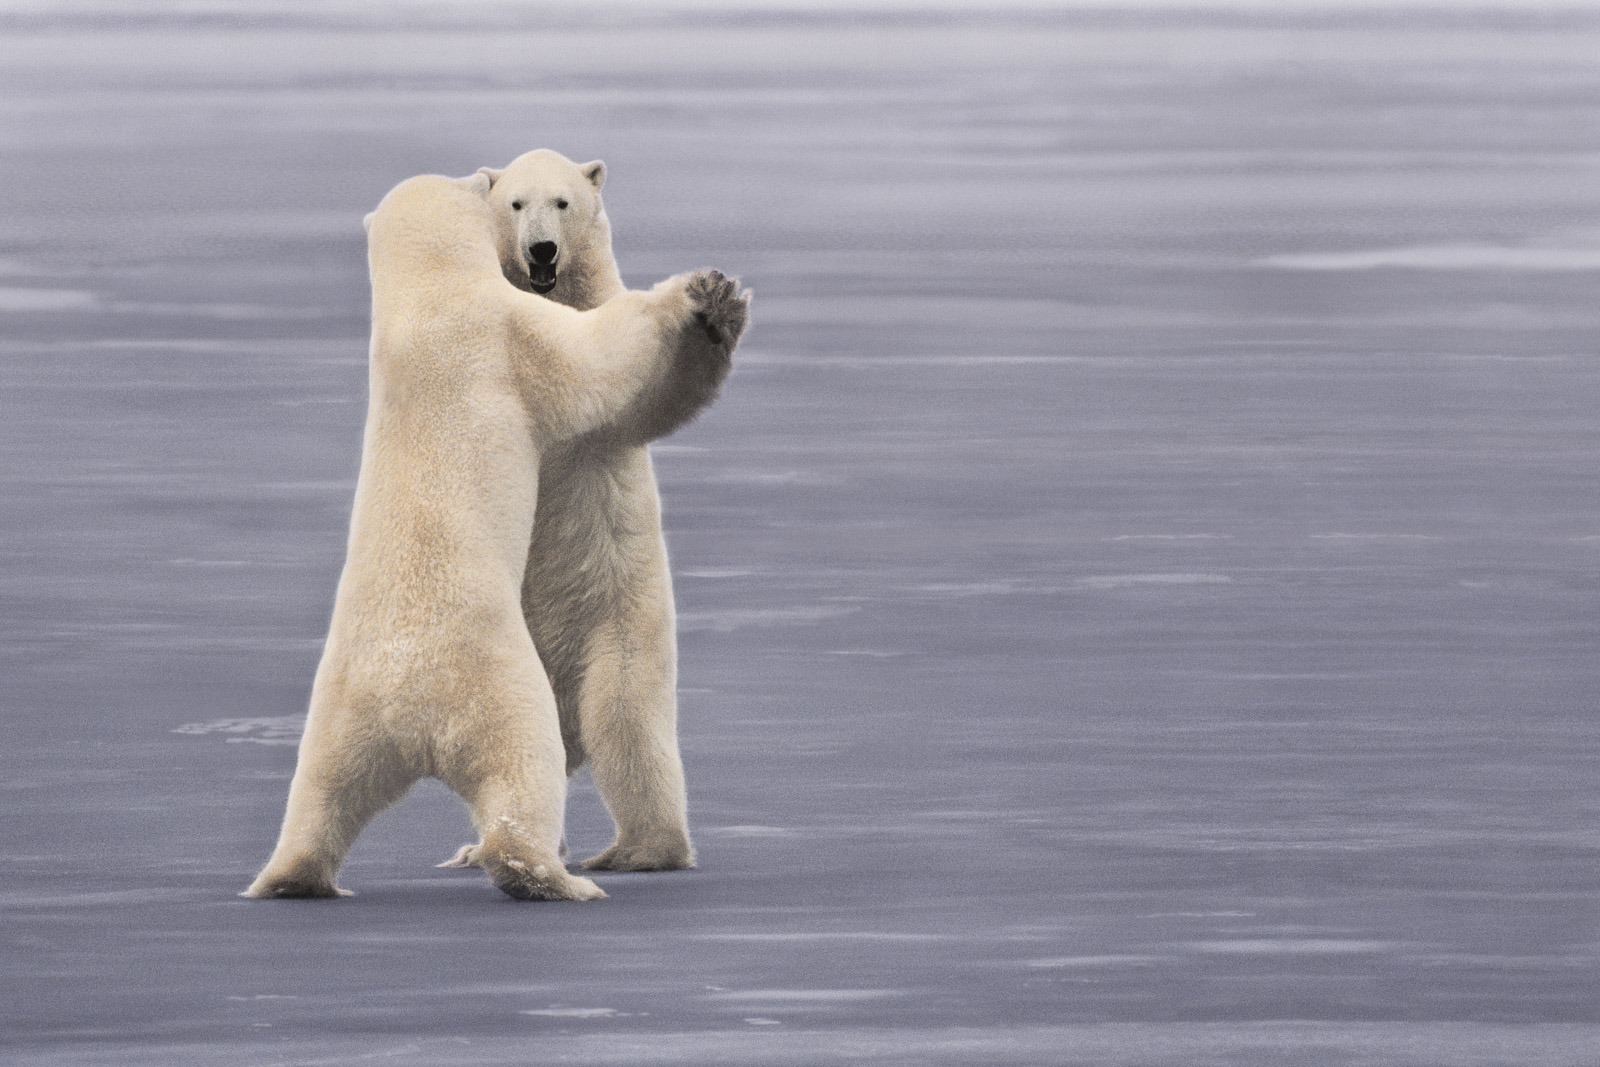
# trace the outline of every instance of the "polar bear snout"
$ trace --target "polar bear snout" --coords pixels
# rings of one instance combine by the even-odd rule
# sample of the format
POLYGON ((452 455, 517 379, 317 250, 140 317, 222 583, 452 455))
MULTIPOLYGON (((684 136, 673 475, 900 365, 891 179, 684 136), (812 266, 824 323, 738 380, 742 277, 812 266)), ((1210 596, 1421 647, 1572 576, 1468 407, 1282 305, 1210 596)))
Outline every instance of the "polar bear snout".
POLYGON ((525 260, 529 276, 530 288, 541 294, 550 292, 556 284, 559 249, 556 242, 547 240, 533 243, 527 246, 525 260))

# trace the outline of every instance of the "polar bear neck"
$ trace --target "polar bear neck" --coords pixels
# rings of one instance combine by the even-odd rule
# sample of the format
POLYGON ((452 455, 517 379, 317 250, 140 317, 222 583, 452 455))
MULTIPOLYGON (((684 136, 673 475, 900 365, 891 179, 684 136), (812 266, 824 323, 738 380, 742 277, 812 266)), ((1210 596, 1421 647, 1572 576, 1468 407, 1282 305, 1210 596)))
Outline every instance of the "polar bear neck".
POLYGON ((425 184, 422 179, 411 179, 389 194, 376 211, 368 233, 369 269, 375 300, 381 292, 398 294, 436 290, 442 285, 468 283, 500 273, 493 242, 492 220, 477 198, 462 195, 448 185, 425 184))
POLYGON ((478 273, 497 263, 493 243, 494 219, 482 197, 462 188, 458 181, 434 175, 423 175, 401 182, 385 196, 367 222, 369 264, 375 274, 381 269, 405 264, 401 271, 414 271, 420 267, 478 273))

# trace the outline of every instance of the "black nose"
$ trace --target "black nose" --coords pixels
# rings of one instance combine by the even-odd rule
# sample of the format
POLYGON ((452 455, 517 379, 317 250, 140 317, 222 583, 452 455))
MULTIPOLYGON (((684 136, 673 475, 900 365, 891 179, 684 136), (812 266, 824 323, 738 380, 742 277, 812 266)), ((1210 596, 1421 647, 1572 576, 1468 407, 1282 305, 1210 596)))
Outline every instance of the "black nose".
POLYGON ((530 245, 528 251, 531 262, 538 264, 548 264, 554 262, 557 256, 558 248, 555 242, 545 241, 530 245))

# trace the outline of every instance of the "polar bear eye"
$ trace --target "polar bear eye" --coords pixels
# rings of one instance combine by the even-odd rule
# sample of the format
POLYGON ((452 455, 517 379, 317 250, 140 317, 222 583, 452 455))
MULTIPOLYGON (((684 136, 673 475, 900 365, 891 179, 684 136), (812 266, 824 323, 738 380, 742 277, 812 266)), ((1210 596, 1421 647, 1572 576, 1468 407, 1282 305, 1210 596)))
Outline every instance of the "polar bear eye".
POLYGON ((520 200, 512 202, 511 206, 514 211, 519 211, 523 208, 523 204, 520 200))
POLYGON ((568 206, 568 201, 564 199, 556 199, 556 207, 561 210, 565 210, 568 206))

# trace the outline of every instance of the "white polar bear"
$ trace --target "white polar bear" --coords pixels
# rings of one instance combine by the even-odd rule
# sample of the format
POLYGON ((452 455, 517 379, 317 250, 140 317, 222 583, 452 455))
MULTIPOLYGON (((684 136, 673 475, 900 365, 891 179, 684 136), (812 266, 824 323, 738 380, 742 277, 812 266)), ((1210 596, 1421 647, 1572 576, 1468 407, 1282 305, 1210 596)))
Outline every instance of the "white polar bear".
MULTIPOLYGON (((522 596, 527 622, 556 694, 569 776, 588 762, 599 793, 617 826, 614 843, 582 864, 589 870, 667 870, 693 866, 695 859, 688 831, 686 791, 677 735, 675 618, 656 479, 644 440, 624 427, 606 426, 542 452, 540 494, 522 596)), ((611 230, 600 196, 606 171, 600 160, 578 165, 551 150, 524 153, 503 170, 481 169, 492 184, 488 199, 497 221, 497 240, 502 269, 512 283, 579 310, 598 308, 625 291, 613 253, 611 230)), ((724 325, 700 319, 712 344, 728 343, 724 325)), ((468 845, 443 866, 474 866, 475 850, 468 845)))
POLYGON ((423 176, 398 184, 369 218, 369 263, 373 293, 369 407, 348 549, 278 845, 246 897, 337 896, 336 875, 358 831, 421 777, 438 777, 466 801, 481 837, 480 862, 498 888, 521 899, 591 899, 604 895, 590 880, 568 874, 559 856, 566 788, 563 746, 553 694, 525 622, 520 596, 536 505, 541 456, 558 444, 600 429, 640 441, 686 420, 712 399, 726 373, 746 312, 735 285, 714 272, 675 276, 647 292, 624 293, 596 311, 577 311, 518 291, 506 282, 497 260, 487 178, 423 176), (710 342, 706 321, 721 332, 722 343, 710 342))

